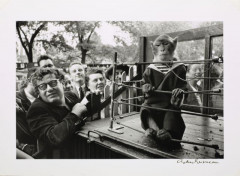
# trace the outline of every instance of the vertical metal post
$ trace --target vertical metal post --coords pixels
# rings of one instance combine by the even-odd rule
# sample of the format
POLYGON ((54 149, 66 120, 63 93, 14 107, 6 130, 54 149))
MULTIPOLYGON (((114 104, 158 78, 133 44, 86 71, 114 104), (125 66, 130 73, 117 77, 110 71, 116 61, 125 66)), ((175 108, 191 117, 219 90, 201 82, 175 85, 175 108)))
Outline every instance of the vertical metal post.
POLYGON ((123 131, 121 129, 125 127, 118 125, 115 124, 114 128, 113 125, 113 124, 115 120, 114 117, 114 100, 115 96, 114 98, 115 88, 115 77, 116 73, 117 59, 117 53, 115 52, 113 64, 112 63, 113 67, 112 81, 112 85, 111 100, 111 110, 110 117, 111 121, 110 122, 110 126, 108 130, 115 133, 122 134, 123 134, 123 131))
POLYGON ((113 68, 112 81, 112 85, 111 100, 111 110, 110 119, 111 117, 110 125, 110 129, 114 128, 113 127, 114 115, 114 100, 115 84, 115 78, 116 70, 117 56, 117 52, 115 52, 113 60, 113 65, 112 63, 113 68))
MULTIPOLYGON (((205 58, 206 60, 211 58, 211 38, 208 34, 206 37, 205 35, 205 58)), ((209 72, 210 64, 211 63, 206 63, 204 66, 204 77, 209 77, 210 75, 210 70, 209 72)), ((201 95, 203 96, 203 106, 207 106, 208 108, 209 104, 209 96, 210 95, 206 94, 201 95)), ((204 79, 204 90, 209 90, 210 86, 210 79, 204 79)), ((203 113, 206 114, 210 113, 209 112, 209 110, 207 109, 203 109, 203 113)))

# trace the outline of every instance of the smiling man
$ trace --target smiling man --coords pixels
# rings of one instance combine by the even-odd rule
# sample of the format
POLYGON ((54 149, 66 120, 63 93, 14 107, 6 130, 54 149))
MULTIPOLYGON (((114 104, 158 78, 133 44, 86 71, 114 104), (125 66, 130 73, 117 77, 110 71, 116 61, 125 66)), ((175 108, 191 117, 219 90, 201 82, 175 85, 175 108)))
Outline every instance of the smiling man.
POLYGON ((39 158, 73 158, 74 156, 72 147, 74 146, 73 143, 74 134, 83 124, 83 116, 86 111, 86 106, 78 102, 78 98, 72 93, 73 95, 66 97, 64 94, 63 84, 64 76, 59 70, 55 69, 41 68, 35 72, 32 79, 35 88, 39 96, 32 104, 29 110, 27 115, 27 119, 29 126, 30 130, 33 134, 38 140, 38 144, 39 152, 37 156, 39 158))
POLYGON ((101 102, 103 98, 104 89, 106 81, 105 80, 102 70, 95 68, 89 68, 85 76, 85 85, 86 91, 85 89, 86 95, 82 101, 83 104, 86 104, 88 111, 88 117, 90 117, 86 119, 86 121, 90 121, 98 119, 102 118, 101 117, 101 111, 100 113, 101 102))
POLYGON ((105 78, 104 78, 102 70, 98 69, 91 68, 91 70, 90 68, 86 74, 85 79, 86 87, 86 91, 89 91, 93 93, 100 94, 98 93, 102 94, 104 90, 105 82, 105 78))
POLYGON ((85 70, 83 65, 79 62, 73 61, 75 62, 70 63, 69 68, 69 73, 72 80, 73 86, 73 90, 72 90, 79 99, 80 102, 83 99, 84 95, 84 82, 85 70))

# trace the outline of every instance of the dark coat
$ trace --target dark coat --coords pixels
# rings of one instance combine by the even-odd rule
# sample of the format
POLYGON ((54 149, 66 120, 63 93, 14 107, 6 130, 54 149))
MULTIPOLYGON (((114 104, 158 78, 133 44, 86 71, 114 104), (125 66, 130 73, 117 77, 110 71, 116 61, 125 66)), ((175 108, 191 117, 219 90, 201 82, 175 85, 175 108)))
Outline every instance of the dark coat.
POLYGON ((83 92, 83 88, 81 88, 80 95, 80 97, 76 88, 76 86, 73 86, 73 88, 72 92, 77 96, 79 100, 77 101, 81 102, 85 95, 84 90, 83 92))
MULTIPOLYGON (((174 64, 170 70, 166 73, 160 72, 162 71, 157 70, 150 66, 146 69, 143 75, 143 82, 150 84, 157 89, 155 90, 171 91, 177 88, 181 89, 186 90, 186 76, 186 66, 183 64, 174 64)), ((181 139, 184 131, 185 127, 183 120, 180 113, 176 113, 156 110, 141 107, 140 114, 143 129, 148 129, 147 118, 149 116, 154 118, 159 128, 163 128, 171 132, 172 132, 173 137, 181 139)), ((161 93, 156 93, 154 92, 144 101, 143 105, 148 106, 167 109, 175 109, 170 102, 171 98, 171 94, 161 93)))
MULTIPOLYGON (((65 107, 61 107, 46 103, 41 98, 37 98, 32 104, 27 114, 27 119, 30 129, 33 134, 38 140, 39 153, 38 158, 73 158, 74 156, 72 147, 74 147, 74 134, 81 127, 75 124, 80 118, 74 114, 69 110, 65 107)), ((78 102, 78 97, 72 95, 68 97, 65 96, 65 100, 67 105, 71 108, 78 102)))
POLYGON ((36 144, 36 140, 35 138, 30 131, 27 122, 26 118, 27 112, 31 104, 31 103, 27 98, 25 93, 24 90, 19 91, 21 92, 17 92, 16 97, 16 132, 17 138, 20 143, 29 144, 36 144))

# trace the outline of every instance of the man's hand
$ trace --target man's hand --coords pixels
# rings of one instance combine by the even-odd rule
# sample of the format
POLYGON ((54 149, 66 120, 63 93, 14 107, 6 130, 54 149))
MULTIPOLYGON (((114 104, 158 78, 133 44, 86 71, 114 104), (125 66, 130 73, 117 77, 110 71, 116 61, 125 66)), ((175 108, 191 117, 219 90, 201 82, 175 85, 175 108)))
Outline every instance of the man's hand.
POLYGON ((184 90, 177 88, 172 91, 171 104, 176 107, 179 108, 181 107, 184 97, 184 90))
POLYGON ((87 109, 85 105, 81 103, 78 103, 73 106, 75 107, 73 107, 71 112, 75 114, 79 117, 81 117, 83 113, 84 113, 88 110, 87 109))
POLYGON ((147 83, 142 86, 142 91, 144 94, 147 99, 150 95, 155 89, 156 88, 151 85, 152 84, 147 83))

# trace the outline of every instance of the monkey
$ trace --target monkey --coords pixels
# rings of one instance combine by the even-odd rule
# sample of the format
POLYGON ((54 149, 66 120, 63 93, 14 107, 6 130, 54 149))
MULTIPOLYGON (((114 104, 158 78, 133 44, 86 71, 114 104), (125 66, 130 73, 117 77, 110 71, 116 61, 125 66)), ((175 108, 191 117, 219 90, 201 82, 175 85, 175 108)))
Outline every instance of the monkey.
MULTIPOLYGON (((143 81, 142 89, 145 99, 143 105, 157 108, 161 108, 180 111, 183 102, 185 97, 184 91, 187 91, 186 84, 187 86, 186 78, 186 74, 187 70, 186 66, 182 63, 175 63, 171 62, 172 61, 177 61, 178 59, 174 57, 174 52, 176 48, 177 44, 177 38, 172 38, 165 34, 159 36, 151 43, 151 47, 153 55, 153 64, 150 64, 146 69, 143 74, 142 83, 143 81), (172 94, 168 94, 164 93, 154 92, 154 90, 172 91, 172 94), (170 62, 166 63, 161 61, 170 61, 170 62), (155 63, 157 62, 162 62, 159 64, 155 63)), ((182 117, 181 113, 168 111, 159 110, 155 110, 145 107, 141 107, 140 112, 141 126, 145 131, 145 135, 152 137, 158 142, 165 144, 171 143, 171 139, 177 139, 181 140, 183 136, 186 127, 182 117)))

